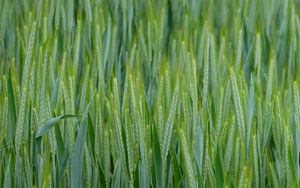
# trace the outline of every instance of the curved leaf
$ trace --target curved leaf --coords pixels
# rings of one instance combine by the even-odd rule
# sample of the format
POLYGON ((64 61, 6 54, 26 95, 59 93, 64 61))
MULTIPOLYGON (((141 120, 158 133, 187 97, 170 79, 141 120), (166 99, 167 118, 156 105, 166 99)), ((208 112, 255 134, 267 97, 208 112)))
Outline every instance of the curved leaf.
POLYGON ((76 115, 68 114, 64 114, 66 115, 63 115, 53 118, 49 120, 44 123, 43 124, 39 129, 37 133, 35 138, 37 138, 41 137, 47 133, 53 126, 57 124, 60 120, 68 118, 79 117, 76 115))

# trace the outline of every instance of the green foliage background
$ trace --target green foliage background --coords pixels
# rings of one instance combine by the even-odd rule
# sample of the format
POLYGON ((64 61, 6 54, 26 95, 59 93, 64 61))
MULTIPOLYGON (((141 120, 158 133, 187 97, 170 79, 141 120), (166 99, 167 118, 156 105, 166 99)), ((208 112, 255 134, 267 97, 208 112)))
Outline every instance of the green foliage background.
POLYGON ((0 187, 195 187, 300 187, 300 98, 299 94, 300 70, 300 2, 296 0, 65 0, 0 0, 0 187))

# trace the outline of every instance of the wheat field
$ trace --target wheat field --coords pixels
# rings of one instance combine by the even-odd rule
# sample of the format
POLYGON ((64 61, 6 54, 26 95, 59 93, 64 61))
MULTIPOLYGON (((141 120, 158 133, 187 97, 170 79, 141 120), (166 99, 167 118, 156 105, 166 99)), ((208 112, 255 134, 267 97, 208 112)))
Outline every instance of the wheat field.
POLYGON ((48 187, 125 188, 142 187, 172 188, 275 187, 300 187, 300 19, 300 0, 17 0, 0 0, 0 187, 37 188, 48 187))

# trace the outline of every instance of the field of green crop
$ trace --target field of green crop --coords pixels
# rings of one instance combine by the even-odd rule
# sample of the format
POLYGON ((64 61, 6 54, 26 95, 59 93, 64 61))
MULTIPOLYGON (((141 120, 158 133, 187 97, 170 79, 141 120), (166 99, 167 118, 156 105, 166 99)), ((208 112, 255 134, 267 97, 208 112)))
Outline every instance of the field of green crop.
POLYGON ((0 187, 40 188, 44 187, 125 188, 141 187, 173 188, 274 187, 300 187, 300 18, 300 0, 0 0, 0 187))

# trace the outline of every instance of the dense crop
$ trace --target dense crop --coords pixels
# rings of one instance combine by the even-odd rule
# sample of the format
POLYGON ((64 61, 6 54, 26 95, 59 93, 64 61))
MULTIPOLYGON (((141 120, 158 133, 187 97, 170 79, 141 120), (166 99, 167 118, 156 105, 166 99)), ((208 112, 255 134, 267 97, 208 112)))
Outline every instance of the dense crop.
POLYGON ((300 45, 300 2, 295 0, 106 0, 1 0, 0 5, 0 187, 185 187, 300 187, 300 45))

